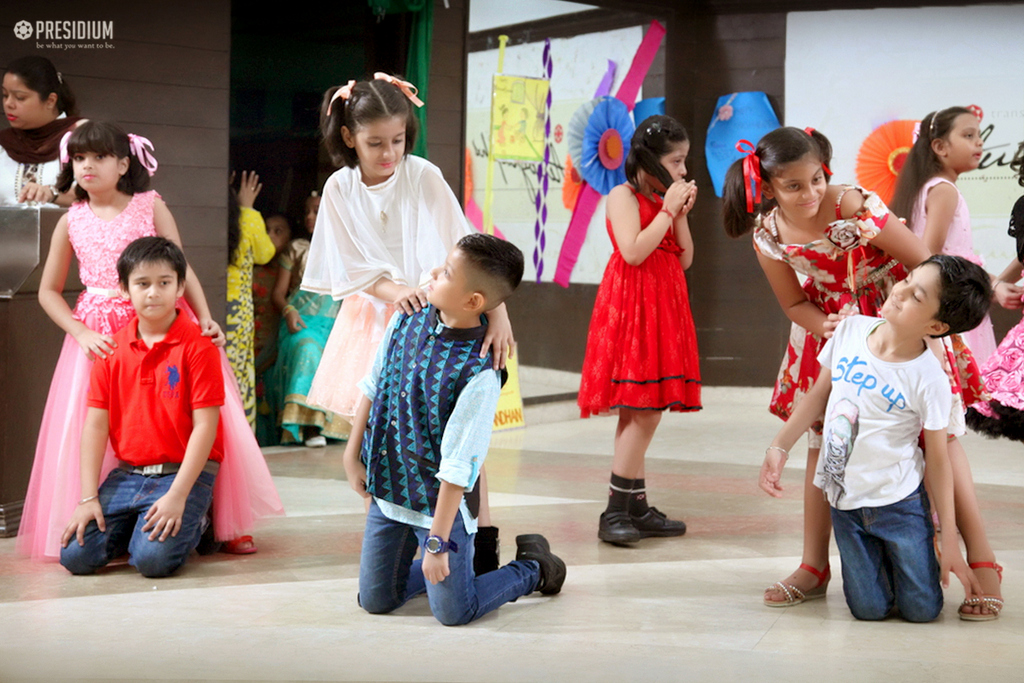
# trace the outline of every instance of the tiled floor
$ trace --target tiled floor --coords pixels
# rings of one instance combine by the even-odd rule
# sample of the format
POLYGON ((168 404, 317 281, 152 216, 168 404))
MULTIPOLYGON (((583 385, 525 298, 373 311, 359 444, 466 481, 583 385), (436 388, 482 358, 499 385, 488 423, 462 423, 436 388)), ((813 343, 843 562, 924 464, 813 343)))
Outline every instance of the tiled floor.
POLYGON ((976 624, 958 621, 955 611, 962 594, 954 578, 941 619, 931 624, 855 622, 847 611, 837 575, 825 600, 781 610, 761 606, 763 586, 788 574, 798 562, 801 522, 799 457, 793 459, 784 500, 771 500, 756 489, 755 478, 763 450, 779 423, 765 412, 769 390, 707 388, 703 413, 665 417, 648 457, 648 485, 654 505, 686 519, 690 530, 684 538, 646 541, 634 549, 613 548, 596 540, 597 518, 604 505, 614 418, 548 421, 559 407, 531 408, 526 429, 496 436, 488 462, 493 512, 510 559, 516 533, 543 532, 569 566, 568 580, 560 596, 524 598, 467 627, 445 628, 434 621, 422 599, 387 617, 364 614, 355 601, 362 519, 362 504, 344 481, 340 446, 323 450, 269 449, 266 454, 289 515, 265 523, 257 532, 257 555, 193 558, 179 576, 148 581, 124 565, 96 577, 73 578, 58 566, 33 564, 14 555, 14 539, 0 539, 0 681, 181 681, 739 681, 1020 681, 1024 679, 1024 559, 1024 454, 1020 445, 966 437, 991 540, 1006 571, 1003 592, 1008 604, 998 622, 976 624))

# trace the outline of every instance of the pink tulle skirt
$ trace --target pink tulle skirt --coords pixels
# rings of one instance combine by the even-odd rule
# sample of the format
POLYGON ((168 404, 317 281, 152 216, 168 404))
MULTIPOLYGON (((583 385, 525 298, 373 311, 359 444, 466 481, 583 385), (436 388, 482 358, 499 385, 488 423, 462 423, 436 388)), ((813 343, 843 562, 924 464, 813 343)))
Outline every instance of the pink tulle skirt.
MULTIPOLYGON (((64 341, 52 381, 40 428, 37 447, 17 540, 17 550, 36 559, 59 560, 61 535, 80 497, 80 444, 87 408, 87 396, 92 363, 69 334, 64 341)), ((213 496, 214 537, 222 541, 231 540, 251 530, 257 518, 283 514, 283 508, 265 461, 245 416, 236 383, 225 353, 221 348, 221 364, 226 386, 225 403, 220 412, 225 456, 217 476, 213 496)), ((83 293, 76 308, 76 317, 92 329, 109 334, 122 328, 134 313, 127 300, 102 298, 83 293)), ((100 482, 118 464, 109 443, 102 467, 100 482)), ((180 304, 195 319, 183 300, 180 304)))
POLYGON ((378 308, 370 299, 361 295, 353 295, 344 300, 333 326, 307 398, 310 402, 351 419, 362 395, 356 384, 371 370, 376 352, 388 322, 396 309, 394 305, 388 304, 378 308))

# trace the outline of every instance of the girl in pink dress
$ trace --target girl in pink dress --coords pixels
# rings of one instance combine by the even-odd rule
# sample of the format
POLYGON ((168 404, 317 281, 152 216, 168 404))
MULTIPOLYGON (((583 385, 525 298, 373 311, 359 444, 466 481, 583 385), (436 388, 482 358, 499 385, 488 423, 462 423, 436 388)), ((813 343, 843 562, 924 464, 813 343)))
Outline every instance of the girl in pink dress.
MULTIPOLYGON (((155 191, 145 191, 157 166, 148 139, 127 135, 111 123, 86 122, 62 141, 62 171, 58 184, 64 192, 77 180, 77 200, 56 226, 39 288, 40 304, 55 323, 67 332, 52 382, 40 428, 38 444, 18 536, 17 549, 35 559, 59 559, 61 534, 76 504, 79 488, 79 448, 86 410, 86 398, 92 362, 112 351, 112 334, 125 325, 134 313, 130 301, 119 294, 116 260, 125 246, 139 237, 160 235, 180 244, 177 227, 165 203, 155 191), (73 253, 78 262, 81 280, 86 287, 72 311, 61 296, 73 253), (117 160, 117 177, 109 178, 83 163, 81 177, 75 177, 69 158, 98 159, 113 155, 117 160)), ((226 356, 221 353, 227 392, 221 415, 225 455, 214 489, 214 529, 217 540, 233 540, 252 528, 255 518, 284 512, 273 482, 245 416, 226 356)), ((212 318, 196 274, 188 267, 185 298, 204 333, 223 346, 224 334, 212 318)), ((117 464, 108 447, 102 477, 117 464)))
MULTIPOLYGON (((981 134, 979 116, 971 108, 956 106, 927 114, 921 122, 919 132, 901 171, 892 204, 894 212, 906 218, 912 231, 921 237, 930 252, 957 255, 982 265, 982 259, 973 252, 970 216, 966 202, 956 186, 959 175, 977 168, 981 161, 984 144, 981 134)), ((951 335, 941 340, 948 354, 958 357, 960 375, 970 375, 961 392, 954 386, 953 407, 949 429, 949 460, 953 470, 957 525, 965 542, 969 566, 974 569, 985 591, 986 603, 970 595, 960 609, 961 618, 974 621, 996 619, 1002 606, 999 587, 1000 575, 982 518, 968 458, 958 437, 966 433, 965 414, 967 407, 982 397, 981 392, 968 391, 981 374, 975 364, 982 365, 996 349, 993 327, 988 315, 980 325, 961 336, 969 349, 966 353, 958 349, 960 335, 951 335)), ((998 287, 998 280, 993 280, 994 289, 1001 298, 1008 294, 1007 287, 998 287)))
MULTIPOLYGON (((982 260, 973 250, 970 215, 967 205, 955 182, 959 175, 979 168, 984 142, 980 133, 980 120, 971 109, 956 106, 929 114, 922 120, 919 134, 902 168, 891 208, 897 215, 905 218, 910 229, 921 238, 933 254, 941 253, 960 256, 983 266, 982 260)), ((978 327, 962 335, 978 364, 984 363, 996 347, 991 319, 987 316, 978 327)))

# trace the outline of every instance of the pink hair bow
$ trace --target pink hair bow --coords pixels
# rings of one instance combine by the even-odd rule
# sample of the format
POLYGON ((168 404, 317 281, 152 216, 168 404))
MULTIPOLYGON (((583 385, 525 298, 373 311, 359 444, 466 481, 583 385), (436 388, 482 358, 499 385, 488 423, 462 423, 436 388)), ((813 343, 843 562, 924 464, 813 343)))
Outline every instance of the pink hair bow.
POLYGON ((334 101, 339 98, 346 100, 351 96, 352 89, 357 82, 354 80, 349 80, 347 84, 338 88, 333 95, 327 109, 327 115, 331 116, 334 101))
POLYGON ((747 213, 753 213, 755 203, 760 203, 762 199, 762 181, 760 173, 760 159, 756 152, 756 147, 749 140, 741 139, 736 143, 736 150, 746 155, 743 159, 743 171, 747 213))
POLYGON ((921 121, 916 121, 913 128, 912 133, 912 144, 916 144, 916 143, 920 137, 921 131, 921 121))
POLYGON ((424 107, 424 102, 417 97, 418 89, 410 83, 397 78, 391 75, 381 72, 377 72, 373 75, 375 80, 383 80, 392 84, 399 88, 414 105, 418 107, 424 107))
POLYGON ((153 154, 154 149, 150 140, 142 136, 132 134, 128 134, 131 151, 147 171, 149 176, 153 176, 159 166, 153 154))
POLYGON ((72 134, 73 130, 67 130, 61 138, 59 145, 59 160, 62 165, 69 162, 68 146, 69 140, 72 134))

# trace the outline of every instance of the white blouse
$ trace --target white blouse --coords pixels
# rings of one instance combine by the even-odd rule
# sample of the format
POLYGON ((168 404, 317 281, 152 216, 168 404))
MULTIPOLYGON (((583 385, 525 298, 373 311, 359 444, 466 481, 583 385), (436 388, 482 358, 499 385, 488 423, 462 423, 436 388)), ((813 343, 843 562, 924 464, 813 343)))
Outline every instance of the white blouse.
POLYGON ((472 231, 457 200, 437 167, 420 157, 406 156, 399 163, 391 178, 370 188, 363 183, 359 169, 343 168, 332 174, 325 185, 301 289, 321 294, 329 294, 336 300, 364 290, 383 276, 399 284, 415 287, 425 281, 431 269, 443 264, 448 253, 458 240, 472 231))

